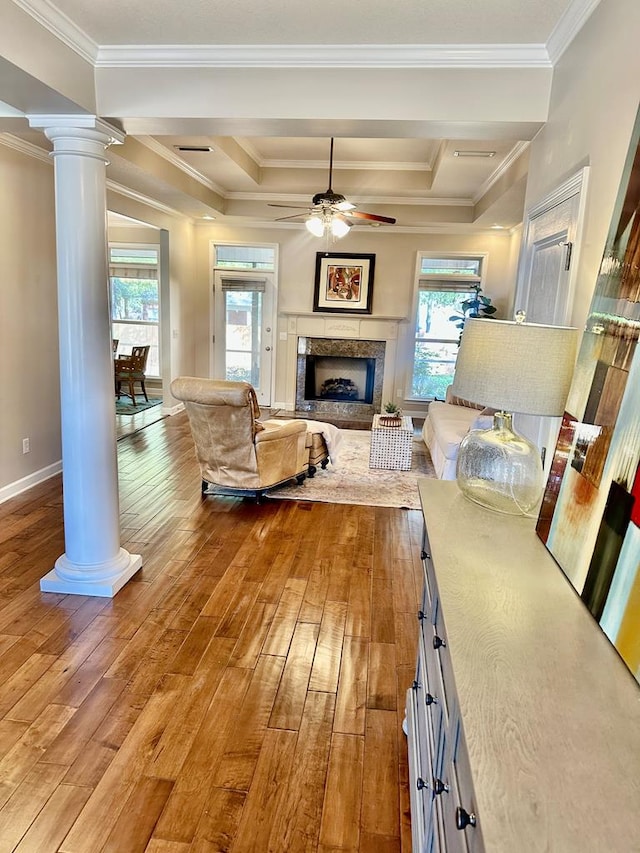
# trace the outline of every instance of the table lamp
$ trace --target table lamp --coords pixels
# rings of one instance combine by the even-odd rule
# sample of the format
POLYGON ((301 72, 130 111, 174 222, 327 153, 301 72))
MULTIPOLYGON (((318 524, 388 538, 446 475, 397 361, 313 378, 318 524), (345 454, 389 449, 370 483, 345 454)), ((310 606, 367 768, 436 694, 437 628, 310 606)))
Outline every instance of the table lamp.
POLYGON ((456 476, 459 488, 468 499, 494 510, 517 515, 529 515, 540 499, 544 485, 540 451, 533 443, 513 430, 512 413, 542 416, 559 416, 563 414, 574 368, 579 330, 573 328, 524 323, 524 313, 520 312, 517 321, 485 319, 467 319, 464 325, 452 388, 452 394, 497 410, 491 429, 471 430, 462 441, 458 454, 456 476))

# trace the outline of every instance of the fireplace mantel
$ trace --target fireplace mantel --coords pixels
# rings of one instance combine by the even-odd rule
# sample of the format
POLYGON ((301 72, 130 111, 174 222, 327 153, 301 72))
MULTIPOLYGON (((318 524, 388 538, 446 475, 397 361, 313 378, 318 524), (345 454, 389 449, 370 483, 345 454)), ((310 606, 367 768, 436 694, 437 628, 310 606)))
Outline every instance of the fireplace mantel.
POLYGON ((286 343, 286 386, 282 385, 275 405, 291 410, 295 409, 298 345, 298 337, 371 340, 383 341, 386 345, 382 394, 383 401, 394 399, 394 384, 395 380, 399 327, 408 321, 405 317, 377 316, 350 316, 312 312, 300 312, 294 313, 285 311, 280 313, 279 328, 279 340, 286 343))
POLYGON ((349 319, 380 320, 384 321, 407 322, 409 318, 404 315, 350 315, 346 312, 337 315, 335 312, 311 312, 289 311, 285 310, 280 312, 281 315, 287 317, 320 317, 335 318, 339 316, 349 319))

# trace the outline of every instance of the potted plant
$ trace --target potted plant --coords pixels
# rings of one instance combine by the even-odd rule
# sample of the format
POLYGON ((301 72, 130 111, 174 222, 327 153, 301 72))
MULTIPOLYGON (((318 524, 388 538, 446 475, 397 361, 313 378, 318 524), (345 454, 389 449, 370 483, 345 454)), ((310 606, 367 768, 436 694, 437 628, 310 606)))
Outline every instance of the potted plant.
POLYGON ((402 410, 394 403, 390 401, 384 404, 384 414, 381 415, 381 423, 384 425, 396 425, 402 422, 402 410))
POLYGON ((497 310, 491 303, 491 298, 484 296, 480 284, 476 284, 471 287, 473 293, 461 303, 460 310, 449 318, 450 321, 455 321, 455 325, 460 331, 458 342, 459 344, 463 331, 465 322, 467 318, 484 318, 491 319, 497 310))

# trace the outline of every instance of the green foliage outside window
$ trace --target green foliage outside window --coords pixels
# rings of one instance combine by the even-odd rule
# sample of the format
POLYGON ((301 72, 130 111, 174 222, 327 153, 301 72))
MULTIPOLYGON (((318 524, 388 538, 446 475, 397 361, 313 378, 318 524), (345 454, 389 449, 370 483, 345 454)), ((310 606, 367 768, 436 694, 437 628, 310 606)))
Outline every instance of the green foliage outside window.
POLYGON ((158 281, 151 279, 135 279, 112 277, 111 282, 112 304, 112 320, 140 320, 153 322, 158 320, 158 281))

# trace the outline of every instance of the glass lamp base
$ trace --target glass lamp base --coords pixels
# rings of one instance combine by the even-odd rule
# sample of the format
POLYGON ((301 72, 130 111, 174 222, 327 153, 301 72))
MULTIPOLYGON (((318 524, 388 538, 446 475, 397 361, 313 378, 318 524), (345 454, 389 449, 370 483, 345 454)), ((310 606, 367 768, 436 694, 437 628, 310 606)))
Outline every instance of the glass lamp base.
POLYGON ((494 415, 493 428, 486 430, 472 430, 464 438, 459 449, 456 474, 458 486, 465 496, 475 502, 496 511, 517 515, 529 515, 539 502, 543 489, 543 470, 538 448, 527 439, 512 430, 512 414, 499 412, 494 415))

